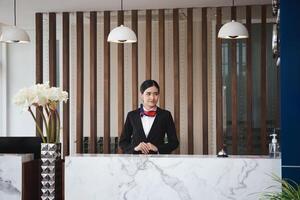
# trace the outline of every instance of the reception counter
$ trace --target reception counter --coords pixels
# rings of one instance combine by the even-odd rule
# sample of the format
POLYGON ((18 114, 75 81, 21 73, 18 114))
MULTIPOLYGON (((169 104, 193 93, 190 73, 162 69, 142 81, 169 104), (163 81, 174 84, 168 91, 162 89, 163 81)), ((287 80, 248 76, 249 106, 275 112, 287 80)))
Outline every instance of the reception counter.
POLYGON ((22 200, 24 195, 22 190, 23 186, 23 163, 33 160, 33 154, 0 154, 0 199, 3 200, 22 200))
POLYGON ((171 155, 167 156, 159 155, 119 155, 86 154, 70 156, 66 158, 65 167, 65 200, 97 200, 101 199, 110 200, 180 200, 197 200, 202 199, 212 200, 235 199, 239 200, 246 199, 258 199, 262 192, 280 190, 280 185, 273 180, 271 176, 273 173, 281 178, 281 160, 257 156, 232 156, 228 158, 218 158, 214 156, 184 155, 171 155), (269 186, 279 186, 275 188, 269 186))

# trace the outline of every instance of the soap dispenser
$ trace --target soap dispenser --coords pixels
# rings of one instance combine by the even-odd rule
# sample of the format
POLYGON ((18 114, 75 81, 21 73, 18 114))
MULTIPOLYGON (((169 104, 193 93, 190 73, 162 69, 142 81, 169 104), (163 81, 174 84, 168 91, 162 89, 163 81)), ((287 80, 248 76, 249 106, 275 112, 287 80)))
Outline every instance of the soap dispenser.
POLYGON ((269 154, 270 158, 278 158, 280 157, 280 153, 279 144, 278 144, 276 136, 277 136, 276 131, 276 130, 275 128, 273 134, 269 135, 272 137, 271 143, 269 145, 269 154))

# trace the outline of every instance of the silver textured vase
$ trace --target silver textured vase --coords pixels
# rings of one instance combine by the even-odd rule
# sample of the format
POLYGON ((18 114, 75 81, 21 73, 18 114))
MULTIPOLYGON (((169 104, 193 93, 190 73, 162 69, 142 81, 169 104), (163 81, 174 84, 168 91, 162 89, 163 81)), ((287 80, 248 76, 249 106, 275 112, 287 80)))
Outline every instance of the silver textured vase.
POLYGON ((56 194, 55 195, 56 185, 56 165, 57 161, 61 159, 61 145, 59 142, 58 144, 54 143, 42 143, 41 146, 41 195, 41 199, 44 200, 55 200, 56 194))

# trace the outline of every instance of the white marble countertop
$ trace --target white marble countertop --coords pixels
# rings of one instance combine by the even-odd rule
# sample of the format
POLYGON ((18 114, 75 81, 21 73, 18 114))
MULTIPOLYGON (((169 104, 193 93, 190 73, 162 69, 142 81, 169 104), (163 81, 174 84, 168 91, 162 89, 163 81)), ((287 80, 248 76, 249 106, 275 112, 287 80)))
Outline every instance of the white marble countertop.
POLYGON ((1 158, 14 157, 20 157, 22 162, 22 163, 33 160, 34 156, 34 155, 30 153, 26 154, 22 154, 8 153, 0 153, 0 160, 1 158))
POLYGON ((75 154, 65 158, 65 199, 80 200, 97 200, 101 199, 110 200, 194 200, 257 200, 262 192, 280 190, 280 184, 276 184, 270 175, 274 174, 281 177, 281 159, 272 159, 267 156, 230 156, 227 158, 219 158, 214 155, 143 155, 109 154, 75 154))
MULTIPOLYGON (((275 159, 273 158, 269 158, 269 156, 263 155, 229 155, 229 157, 218 157, 215 155, 188 155, 182 154, 178 155, 174 154, 167 154, 169 155, 164 154, 160 155, 154 154, 149 155, 135 154, 74 154, 66 157, 142 157, 167 158, 210 158, 229 159, 275 159)), ((282 158, 275 158, 280 160, 282 158)))
POLYGON ((33 154, 10 154, 4 153, 6 154, 0 154, 0 200, 21 200, 22 198, 22 167, 23 163, 28 161, 33 160, 33 154))

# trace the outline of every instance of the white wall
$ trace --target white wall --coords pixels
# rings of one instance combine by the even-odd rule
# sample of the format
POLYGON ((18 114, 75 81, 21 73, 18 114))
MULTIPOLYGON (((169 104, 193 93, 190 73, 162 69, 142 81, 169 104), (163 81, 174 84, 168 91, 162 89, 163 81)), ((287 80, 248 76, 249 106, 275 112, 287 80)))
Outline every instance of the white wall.
MULTIPOLYGON (((6 136, 6 95, 7 97, 6 92, 6 45, 1 45, 0 48, 0 136, 6 136)), ((1 33, 1 28, 0 30, 0 35, 1 33)))
POLYGON ((26 30, 30 36, 32 42, 28 44, 9 44, 7 50, 7 87, 7 135, 12 136, 35 135, 34 128, 34 122, 29 113, 30 112, 22 112, 20 108, 13 104, 12 100, 14 95, 18 92, 19 89, 33 85, 35 81, 34 45, 33 37, 34 39, 34 30, 26 30))
MULTIPOLYGON (((34 13, 23 12, 22 2, 17 1, 17 26, 26 30, 30 37, 32 43, 26 44, 6 44, 0 43, 0 96, 0 136, 28 136, 35 135, 34 123, 33 120, 28 112, 22 112, 20 108, 12 104, 12 98, 19 89, 32 85, 35 81, 35 55, 34 46, 35 42, 34 21, 34 13)), ((0 0, 0 24, 13 25, 13 0, 0 0)), ((6 27, 2 27, 2 29, 6 27)))

